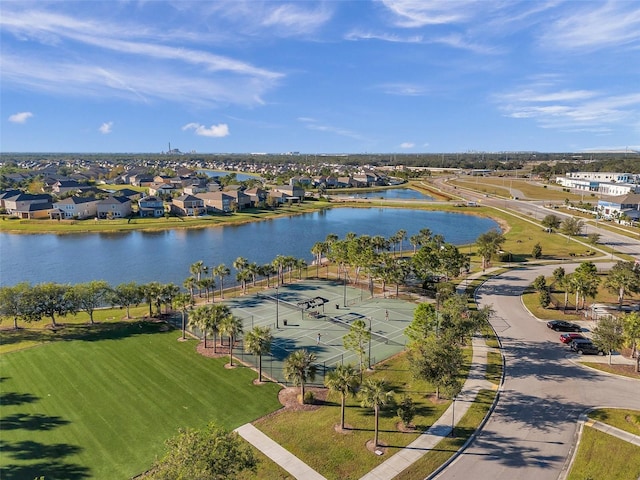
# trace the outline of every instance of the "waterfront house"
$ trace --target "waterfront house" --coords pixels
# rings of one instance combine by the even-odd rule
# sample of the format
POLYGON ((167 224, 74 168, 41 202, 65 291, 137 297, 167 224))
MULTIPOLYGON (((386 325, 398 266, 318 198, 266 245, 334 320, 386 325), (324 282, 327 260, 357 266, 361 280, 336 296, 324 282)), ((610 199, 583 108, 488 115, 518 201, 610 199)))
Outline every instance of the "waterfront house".
POLYGON ((204 192, 196 194, 195 196, 203 201, 204 206, 207 212, 214 213, 228 213, 232 211, 234 197, 225 193, 225 192, 218 191, 216 192, 204 192))
POLYGON ((258 187, 246 190, 244 193, 250 197, 252 207, 257 207, 265 202, 267 198, 268 192, 258 187))
POLYGON ((85 197, 71 196, 54 203, 53 207, 61 212, 61 217, 65 219, 84 219, 94 217, 97 215, 97 206, 98 200, 93 197, 85 197))
POLYGON ((272 188, 273 192, 279 192, 285 194, 287 198, 286 197, 287 202, 289 200, 296 202, 300 202, 304 199, 305 191, 304 189, 298 186, 286 185, 279 185, 272 188))
POLYGON ((97 202, 97 215, 100 219, 123 218, 130 216, 132 212, 132 204, 131 199, 123 196, 110 196, 97 202))
POLYGON ((146 196, 148 197, 141 198, 138 202, 138 212, 140 217, 155 217, 155 218, 163 216, 165 212, 164 203, 162 200, 157 197, 153 196, 146 196))
MULTIPOLYGON (((35 195, 21 192, 12 196, 5 197, 3 200, 4 207, 7 213, 7 214, 26 219, 31 218, 41 218, 39 213, 52 208, 52 197, 48 194, 39 194, 35 195)), ((47 212, 45 216, 49 216, 47 212)))
POLYGON ((239 190, 225 190, 224 193, 233 197, 233 201, 237 209, 241 210, 245 208, 249 208, 251 205, 251 200, 250 196, 239 190))
POLYGON ((184 216, 197 216, 202 214, 205 210, 203 200, 195 196, 187 194, 184 194, 173 199, 170 206, 172 212, 184 216))

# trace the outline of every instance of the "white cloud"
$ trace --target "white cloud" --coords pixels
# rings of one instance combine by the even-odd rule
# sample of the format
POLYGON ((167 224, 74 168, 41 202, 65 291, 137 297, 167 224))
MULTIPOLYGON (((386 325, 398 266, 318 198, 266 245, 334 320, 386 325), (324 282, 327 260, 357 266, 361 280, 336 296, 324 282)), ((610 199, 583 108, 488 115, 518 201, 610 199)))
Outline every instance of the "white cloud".
POLYGON ((98 130, 103 134, 108 134, 112 132, 113 122, 109 121, 111 122, 105 122, 100 126, 98 130))
POLYGON ((382 4, 394 13, 397 17, 396 23, 398 26, 410 28, 422 27, 428 25, 434 25, 454 23, 464 21, 472 15, 472 11, 475 7, 482 8, 486 7, 483 3, 476 0, 462 0, 458 1, 440 0, 421 1, 409 0, 382 0, 382 4))
POLYGON ((9 116, 9 121, 13 123, 18 123, 22 124, 26 123, 28 119, 32 117, 34 115, 30 112, 20 112, 9 116))
POLYGON ((400 144, 400 148, 405 149, 410 149, 415 147, 415 143, 409 142, 404 142, 400 144))
POLYGON ((593 2, 574 2, 571 15, 563 16, 552 24, 542 39, 542 43, 552 49, 578 49, 585 50, 628 45, 638 47, 640 43, 640 4, 636 2, 607 2, 603 4, 597 4, 593 2), (595 4, 598 8, 592 9, 595 4))
POLYGON ((279 29, 285 28, 281 32, 286 32, 287 35, 306 33, 316 30, 330 19, 332 15, 330 11, 324 8, 313 10, 308 10, 300 7, 300 4, 287 4, 280 5, 269 11, 262 21, 262 26, 275 27, 279 29))
POLYGON ((196 135, 208 137, 220 138, 230 135, 229 129, 227 124, 212 125, 208 128, 204 126, 197 123, 189 123, 182 127, 182 130, 194 130, 196 135))
POLYGON ((425 87, 420 85, 405 83, 389 83, 385 84, 382 84, 376 87, 378 89, 385 93, 390 95, 407 96, 422 96, 427 93, 425 87))
POLYGON ((542 128, 553 128, 571 131, 580 131, 603 132, 610 131, 614 125, 625 125, 632 120, 640 108, 640 93, 625 93, 617 95, 593 90, 575 90, 559 89, 549 76, 543 82, 530 85, 514 91, 496 96, 500 109, 509 117, 519 119, 534 119, 542 128))
POLYGON ((310 130, 332 133, 341 136, 358 140, 366 140, 363 136, 355 132, 342 128, 330 125, 321 124, 316 120, 312 118, 306 117, 299 117, 298 120, 306 125, 306 128, 310 130))

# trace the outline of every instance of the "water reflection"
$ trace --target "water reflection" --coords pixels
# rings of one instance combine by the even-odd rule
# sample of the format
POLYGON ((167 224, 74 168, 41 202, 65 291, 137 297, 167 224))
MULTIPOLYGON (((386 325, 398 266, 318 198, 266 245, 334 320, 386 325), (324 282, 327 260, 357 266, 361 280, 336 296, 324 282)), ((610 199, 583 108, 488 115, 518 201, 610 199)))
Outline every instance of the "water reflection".
MULTIPOLYGON (((279 254, 303 258, 310 264, 313 258, 310 251, 314 243, 324 240, 328 234, 337 234, 341 239, 348 233, 389 236, 402 229, 407 231, 407 238, 428 227, 434 234, 442 234, 447 241, 457 244, 472 243, 480 234, 498 226, 493 220, 464 214, 407 209, 377 208, 335 208, 293 217, 280 218, 234 226, 187 230, 141 231, 114 234, 24 235, 0 234, 0 285, 10 285, 23 281, 34 283, 49 281, 64 283, 77 283, 101 278, 114 285, 126 281, 147 282, 151 281, 172 282, 180 285, 189 274, 189 265, 201 259, 209 266, 223 263, 230 267, 235 259, 241 256, 259 264, 269 263, 279 254)), ((410 248, 408 240, 404 248, 410 248)))

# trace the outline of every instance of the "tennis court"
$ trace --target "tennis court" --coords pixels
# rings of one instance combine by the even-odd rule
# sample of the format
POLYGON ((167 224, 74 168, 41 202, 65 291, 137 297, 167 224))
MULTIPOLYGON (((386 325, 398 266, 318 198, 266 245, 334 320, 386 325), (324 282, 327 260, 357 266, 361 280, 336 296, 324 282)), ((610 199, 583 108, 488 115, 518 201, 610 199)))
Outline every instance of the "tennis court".
MULTIPOLYGON (((264 289, 260 293, 224 300, 234 315, 243 321, 244 332, 248 332, 255 326, 269 326, 273 335, 271 354, 262 358, 263 374, 286 384, 282 372, 283 362, 288 355, 296 350, 304 348, 316 355, 318 368, 315 383, 322 385, 326 371, 341 363, 350 363, 357 367, 359 360, 357 355, 343 347, 343 338, 349 331, 352 323, 357 320, 363 320, 371 330, 371 340, 366 347, 371 366, 403 350, 406 342, 404 330, 412 320, 415 304, 394 299, 370 298, 367 291, 346 286, 341 282, 322 280, 305 280, 297 283, 282 284, 277 288, 264 289)), ((257 365, 258 358, 244 352, 241 339, 235 355, 248 364, 257 365)))

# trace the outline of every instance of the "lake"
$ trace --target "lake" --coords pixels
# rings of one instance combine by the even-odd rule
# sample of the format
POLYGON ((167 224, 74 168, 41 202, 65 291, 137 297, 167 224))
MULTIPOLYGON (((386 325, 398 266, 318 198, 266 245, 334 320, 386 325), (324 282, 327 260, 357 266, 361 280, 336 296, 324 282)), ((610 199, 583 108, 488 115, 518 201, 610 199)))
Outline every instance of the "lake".
POLYGON ((434 200, 433 198, 416 190, 408 188, 395 188, 383 190, 357 193, 340 194, 332 190, 327 192, 332 196, 351 198, 379 199, 390 200, 426 200, 424 201, 434 200))
MULTIPOLYGON (((314 258, 310 251, 314 243, 324 240, 328 234, 336 234, 342 239, 348 233, 389 236, 402 229, 407 231, 407 239, 423 228, 428 228, 435 234, 442 234, 447 242, 458 244, 472 243, 482 233, 500 226, 491 219, 457 213, 408 209, 378 208, 331 208, 323 211, 233 226, 148 232, 104 233, 56 235, 52 234, 21 235, 0 233, 0 285, 11 285, 25 280, 34 284, 43 282, 76 283, 102 279, 113 285, 130 281, 144 283, 152 281, 181 283, 190 275, 189 266, 202 259, 208 267, 224 263, 232 270, 232 275, 225 283, 231 284, 236 273, 232 267, 233 261, 240 256, 259 264, 270 263, 278 254, 303 258, 310 264, 314 258)), ((412 248, 407 240, 403 245, 405 249, 412 248)))

